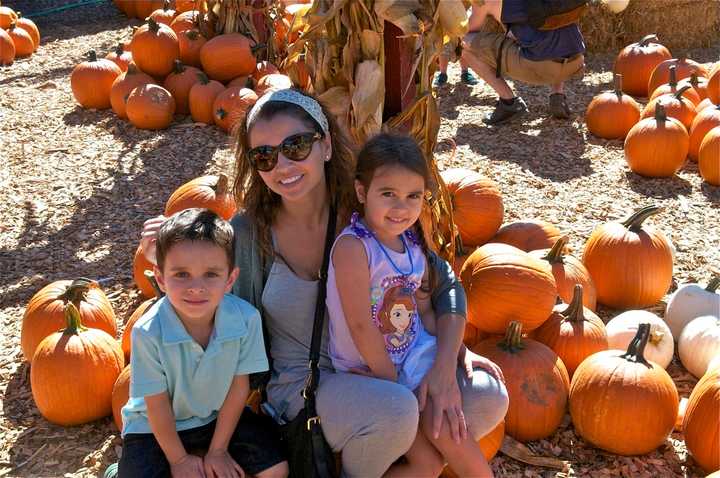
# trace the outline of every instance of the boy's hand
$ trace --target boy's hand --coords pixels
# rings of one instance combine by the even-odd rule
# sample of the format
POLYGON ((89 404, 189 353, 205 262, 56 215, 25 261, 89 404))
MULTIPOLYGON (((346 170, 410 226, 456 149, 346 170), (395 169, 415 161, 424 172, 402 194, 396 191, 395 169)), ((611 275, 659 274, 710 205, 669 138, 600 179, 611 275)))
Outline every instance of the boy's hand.
POLYGON ((209 450, 204 459, 204 467, 207 478, 245 478, 245 474, 243 470, 225 450, 209 450))
POLYGON ((160 227, 167 218, 161 215, 152 218, 145 221, 141 235, 141 240, 140 244, 146 259, 153 264, 156 264, 156 256, 155 258, 156 249, 155 245, 158 231, 159 231, 160 227))
POLYGON ((199 457, 187 453, 184 457, 171 465, 171 474, 173 478, 207 478, 203 467, 203 460, 199 457))

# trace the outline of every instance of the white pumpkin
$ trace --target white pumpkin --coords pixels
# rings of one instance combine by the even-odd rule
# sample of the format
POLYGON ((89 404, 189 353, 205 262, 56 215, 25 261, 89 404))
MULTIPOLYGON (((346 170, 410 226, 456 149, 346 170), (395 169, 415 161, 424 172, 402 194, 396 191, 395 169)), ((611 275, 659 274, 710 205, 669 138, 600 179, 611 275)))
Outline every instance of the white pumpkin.
POLYGON ((616 14, 621 12, 625 10, 628 5, 630 0, 602 0, 602 2, 608 10, 616 14))
POLYGON ((707 287, 703 287, 698 284, 685 284, 678 288, 668 301, 664 319, 670 329, 675 340, 678 340, 683 329, 689 322, 695 318, 706 315, 720 316, 720 295, 716 291, 720 283, 720 276, 716 276, 709 282, 707 287))
POLYGON ((678 343, 678 352, 682 363, 691 374, 698 378, 705 374, 712 359, 720 354, 720 318, 713 316, 703 316, 694 319, 686 325, 681 334, 678 343))
POLYGON ((626 350, 629 344, 635 336, 640 324, 647 323, 651 325, 649 338, 644 355, 646 359, 656 363, 666 369, 672 359, 674 351, 674 343, 670 329, 662 319, 648 311, 640 310, 632 310, 620 314, 609 321, 606 325, 608 340, 608 349, 626 350))

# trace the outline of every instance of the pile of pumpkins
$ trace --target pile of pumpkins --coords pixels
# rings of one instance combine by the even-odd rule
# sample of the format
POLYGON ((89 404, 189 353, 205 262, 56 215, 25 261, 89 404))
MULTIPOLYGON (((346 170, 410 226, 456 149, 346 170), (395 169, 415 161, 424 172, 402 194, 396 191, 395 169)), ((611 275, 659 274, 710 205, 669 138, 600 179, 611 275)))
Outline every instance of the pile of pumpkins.
MULTIPOLYGON (((568 239, 554 224, 534 219, 502 225, 504 212, 503 200, 496 183, 467 169, 452 169, 440 173, 452 198, 452 214, 459 247, 454 266, 467 293, 468 313, 464 342, 469 349, 494 361, 503 371, 511 403, 504 423, 505 433, 522 442, 546 438, 555 432, 568 408, 577 433, 596 447, 621 455, 644 455, 661 445, 676 426, 682 426, 676 386, 665 369, 673 358, 675 339, 683 366, 697 378, 720 373, 720 366, 711 371, 711 360, 720 356, 720 276, 713 279, 705 288, 697 284, 684 284, 670 297, 664 319, 642 308, 654 307, 667 293, 672 283, 674 248, 663 233, 644 222, 662 210, 655 205, 637 210, 626 219, 598 225, 586 242, 580 259, 568 253, 568 239), (625 311, 605 323, 594 313, 597 304, 625 311)), ((717 416, 720 405, 720 383, 703 378, 691 397, 685 417, 685 437, 688 448, 702 468, 710 472, 720 468, 717 416)))
POLYGON ((175 115, 190 115, 195 122, 216 125, 229 132, 261 95, 271 89, 292 87, 292 82, 288 76, 281 74, 276 66, 266 61, 257 61, 255 54, 258 48, 250 38, 238 33, 221 34, 207 38, 198 29, 199 11, 191 10, 180 13, 170 9, 167 0, 163 7, 150 13, 145 24, 134 31, 131 41, 101 59, 91 51, 88 60, 77 65, 71 75, 71 86, 75 99, 83 108, 104 109, 111 108, 121 119, 126 119, 137 128, 154 130, 166 128, 171 124, 175 115))
POLYGON ((0 6, 0 66, 5 66, 12 65, 16 58, 23 58, 31 56, 38 48, 40 44, 40 33, 38 27, 32 20, 22 17, 21 12, 15 12, 12 8, 4 6, 0 6))
POLYGON ((666 47, 659 43, 655 35, 648 35, 639 42, 626 46, 619 54, 614 64, 615 82, 614 91, 600 94, 591 101, 586 112, 586 123, 589 131, 596 136, 607 139, 624 139, 625 158, 631 170, 645 177, 671 177, 683 166, 687 157, 697 162, 700 174, 705 182, 716 186, 720 185, 720 61, 709 69, 686 57, 674 58, 666 47), (633 97, 648 97, 648 102, 643 108, 633 97))

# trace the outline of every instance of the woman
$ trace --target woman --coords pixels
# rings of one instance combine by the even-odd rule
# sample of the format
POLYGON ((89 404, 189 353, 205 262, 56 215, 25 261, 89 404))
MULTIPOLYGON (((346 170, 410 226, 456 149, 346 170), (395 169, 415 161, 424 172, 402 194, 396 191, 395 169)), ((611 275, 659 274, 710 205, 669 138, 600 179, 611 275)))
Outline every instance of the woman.
MULTIPOLYGON (((258 100, 236 132, 236 162, 235 197, 246 208, 232 219, 236 243, 236 261, 241 273, 232 291, 260 309, 268 334, 272 373, 267 388, 268 403, 286 420, 292 420, 304 405, 300 393, 308 372, 307 365, 317 290, 317 273, 321 265, 331 201, 337 206, 338 229, 342 229, 357 206, 353 184, 354 154, 330 115, 313 97, 293 89, 268 93, 258 100)), ((469 352, 457 363, 465 322, 465 296, 448 263, 433 255, 429 265, 435 269, 437 281, 432 297, 433 307, 438 318, 438 349, 436 361, 420 386, 419 397, 397 383, 351 373, 335 373, 327 353, 327 329, 323 335, 320 364, 321 376, 317 396, 317 408, 326 439, 335 451, 341 451, 344 476, 380 476, 409 449, 416 434, 419 414, 429 396, 432 400, 433 428, 436 439, 478 439, 494 428, 505 415, 508 400, 499 369, 492 362, 469 352)), ((163 217, 147 220, 143 234, 143 247, 152 256, 152 240, 163 217)))

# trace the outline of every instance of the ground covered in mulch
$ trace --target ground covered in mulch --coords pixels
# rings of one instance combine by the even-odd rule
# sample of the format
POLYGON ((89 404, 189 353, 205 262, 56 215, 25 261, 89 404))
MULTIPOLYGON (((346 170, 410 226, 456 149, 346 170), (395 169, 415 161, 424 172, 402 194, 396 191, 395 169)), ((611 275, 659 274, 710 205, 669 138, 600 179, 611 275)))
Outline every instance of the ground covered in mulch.
MULTIPOLYGON (((232 172, 232 155, 227 136, 215 127, 202 127, 182 118, 162 132, 138 131, 109 111, 85 111, 76 106, 70 91, 69 73, 91 47, 104 54, 130 35, 132 23, 108 4, 73 10, 38 19, 43 38, 38 54, 0 70, 0 299, 0 476, 95 476, 118 457, 120 437, 110 418, 74 428, 63 428, 48 423, 39 414, 32 401, 28 366, 23 363, 19 344, 21 320, 25 305, 35 292, 51 281, 82 276, 100 279, 122 323, 141 300, 132 282, 132 259, 143 220, 161 212, 170 191, 188 180, 205 173, 232 172)), ((585 129, 582 112, 594 94, 610 86, 612 56, 590 56, 586 78, 569 85, 568 98, 575 115, 568 122, 548 118, 546 90, 515 85, 531 108, 524 120, 496 128, 485 127, 479 118, 493 109, 494 96, 488 87, 461 85, 456 64, 450 67, 450 84, 439 91, 442 117, 440 140, 453 139, 458 146, 454 158, 447 143, 440 144, 438 158, 442 168, 463 165, 497 180, 504 195, 507 222, 522 218, 540 218, 557 224, 570 238, 574 252, 580 255, 584 241, 598 223, 625 217, 632 210, 652 203, 665 206, 665 211, 647 222, 665 231, 677 250, 673 288, 688 281, 706 282, 720 270, 719 189, 702 183, 695 164, 689 164, 673 179, 649 180, 631 173, 623 160, 622 142, 595 139, 585 129)), ((525 465, 499 453, 492 465, 498 476, 701 476, 701 472, 687 456, 679 432, 657 451, 644 457, 624 458, 597 451, 576 436, 568 418, 552 438, 528 444, 533 451, 570 462, 564 472, 525 465)), ((682 396, 688 396, 696 380, 684 371, 676 357, 669 369, 682 396)), ((687 52, 689 57, 704 62, 716 60, 717 48, 687 52)), ((601 308, 600 313, 606 320, 619 312, 601 308)), ((10 2, 30 8, 46 2, 10 2)), ((664 303, 652 309, 662 314, 664 303)))

